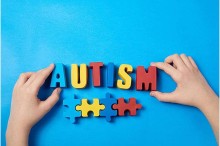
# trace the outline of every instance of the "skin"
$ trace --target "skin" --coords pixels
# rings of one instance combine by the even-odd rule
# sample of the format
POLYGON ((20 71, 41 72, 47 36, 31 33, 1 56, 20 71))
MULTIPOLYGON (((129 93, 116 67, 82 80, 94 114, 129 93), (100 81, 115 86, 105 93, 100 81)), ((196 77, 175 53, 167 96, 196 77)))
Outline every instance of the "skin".
MULTIPOLYGON (((161 62, 151 63, 151 65, 165 71, 169 75, 170 75, 177 84, 176 88, 173 92, 169 93, 162 93, 158 91, 151 91, 149 95, 156 97, 160 101, 165 102, 169 102, 187 105, 196 107, 202 111, 207 118, 211 125, 218 142, 219 116, 219 101, 218 97, 211 88, 199 70, 196 64, 192 58, 182 54, 180 56, 175 54, 170 56, 165 59, 165 62, 161 62)), ((61 88, 56 88, 51 95, 44 101, 40 101, 37 97, 40 88, 55 66, 53 64, 48 67, 35 73, 25 73, 20 76, 14 88, 11 107, 11 111, 6 134, 6 138, 7 146, 28 146, 28 139, 31 128, 54 106, 59 99, 59 95, 61 91, 61 88)))
POLYGON ((151 63, 152 66, 155 66, 160 69, 164 71, 169 75, 171 76, 173 80, 177 83, 177 87, 176 88, 173 92, 169 93, 164 93, 157 91, 152 91, 151 90, 150 95, 155 97, 160 101, 164 102, 168 102, 186 105, 191 106, 193 106, 199 109, 206 117, 211 125, 217 141, 218 143, 219 133, 219 99, 218 97, 211 88, 199 70, 195 62, 191 57, 187 56, 184 54, 179 55, 175 54, 167 57, 164 62, 161 62, 151 63))
POLYGON ((11 109, 6 135, 6 140, 7 146, 27 146, 28 144, 28 139, 31 128, 47 113, 51 110, 52 107, 56 104, 59 99, 59 95, 61 91, 61 89, 60 88, 56 88, 48 98, 44 101, 40 101, 37 95, 41 86, 43 85, 46 79, 50 74, 54 68, 54 67, 53 63, 47 68, 43 69, 37 72, 30 72, 21 74, 18 80, 15 85, 12 98, 11 109))

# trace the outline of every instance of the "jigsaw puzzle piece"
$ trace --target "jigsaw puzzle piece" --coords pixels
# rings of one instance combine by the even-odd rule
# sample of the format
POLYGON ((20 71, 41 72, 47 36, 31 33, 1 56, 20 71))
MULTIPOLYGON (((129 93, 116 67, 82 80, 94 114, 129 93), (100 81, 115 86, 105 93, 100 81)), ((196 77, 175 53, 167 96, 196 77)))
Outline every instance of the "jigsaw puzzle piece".
POLYGON ((81 104, 80 99, 75 99, 75 95, 72 99, 72 96, 71 98, 67 98, 63 100, 63 105, 65 108, 64 107, 64 111, 63 113, 64 117, 69 118, 72 123, 75 123, 76 122, 76 118, 81 116, 81 112, 80 111, 76 111, 76 106, 80 104, 81 104))
POLYGON ((119 116, 123 116, 125 115, 125 111, 129 111, 129 115, 131 116, 135 116, 136 115, 136 111, 137 109, 141 109, 142 107, 142 105, 141 104, 137 104, 136 101, 136 99, 134 98, 130 98, 128 103, 125 102, 124 98, 119 98, 118 101, 118 103, 113 105, 113 109, 114 109, 118 110, 118 114, 119 116))
POLYGON ((137 104, 136 101, 136 99, 134 98, 130 98, 129 100, 129 104, 127 104, 127 107, 130 113, 130 116, 135 116, 136 114, 137 109, 141 109, 142 107, 142 105, 141 104, 137 104))
POLYGON ((92 104, 88 104, 88 100, 86 99, 82 99, 82 101, 81 105, 77 105, 76 108, 77 111, 81 111, 82 115, 82 117, 88 117, 88 112, 92 111, 94 116, 97 117, 100 115, 100 110, 106 109, 105 108, 105 106, 104 105, 100 105, 99 103, 99 99, 95 99, 97 98, 93 99, 93 103, 92 104))
POLYGON ((110 122, 112 117, 115 116, 117 116, 117 110, 113 110, 112 107, 112 105, 117 103, 117 100, 115 98, 111 98, 111 95, 108 93, 106 93, 106 98, 100 99, 100 104, 101 104, 105 105, 105 109, 101 111, 100 112, 100 116, 105 116, 107 121, 110 122))

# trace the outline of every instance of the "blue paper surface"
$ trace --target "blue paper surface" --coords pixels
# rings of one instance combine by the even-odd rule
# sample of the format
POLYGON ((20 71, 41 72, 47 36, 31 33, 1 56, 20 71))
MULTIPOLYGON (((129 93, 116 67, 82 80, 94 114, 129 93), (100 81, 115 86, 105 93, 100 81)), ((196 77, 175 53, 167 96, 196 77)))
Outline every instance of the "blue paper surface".
MULTIPOLYGON (((216 93, 218 94, 219 90, 218 35, 218 0, 184 0, 180 1, 174 0, 141 0, 133 1, 127 0, 117 1, 107 0, 99 1, 77 0, 73 1, 65 0, 40 0, 36 1, 32 0, 27 1, 21 0, 2 0, 2 90, 1 101, 2 119, 1 144, 5 146, 5 135, 10 109, 11 98, 14 84, 19 76, 20 72, 35 71, 47 66, 51 63, 63 63, 67 71, 67 80, 68 88, 63 90, 60 100, 46 117, 43 118, 31 131, 29 142, 31 146, 45 146, 78 145, 82 146, 93 145, 100 146, 104 145, 108 146, 113 145, 130 146, 134 145, 165 146, 216 146, 215 139, 210 126, 203 114, 196 108, 174 104, 162 103, 149 96, 149 92, 136 91, 134 87, 134 81, 131 90, 121 90, 117 88, 107 88, 106 83, 106 78, 104 78, 104 86, 96 88, 92 86, 92 79, 89 75, 89 86, 85 89, 75 89, 71 87, 70 76, 70 65, 73 63, 79 64, 84 63, 88 64, 93 61, 102 61, 106 66, 109 62, 113 62, 117 67, 123 63, 131 64, 135 68, 139 65, 143 65, 147 68, 151 62, 162 61, 169 55, 176 53, 185 53, 193 57, 197 63, 200 69, 216 93), (67 119, 63 117, 62 99, 72 97, 76 94, 78 98, 104 98, 107 91, 115 98, 123 97, 127 99, 131 97, 137 98, 138 102, 142 104, 144 108, 138 112, 138 116, 132 117, 115 117, 113 123, 107 123, 104 117, 97 118, 93 117, 79 119, 78 124, 73 124, 67 119)), ((158 90, 165 91, 171 91, 175 88, 175 84, 170 77, 160 70, 158 76, 158 90)), ((52 91, 45 86, 38 95, 44 100, 52 91)), ((135 79, 135 72, 131 75, 135 79)))

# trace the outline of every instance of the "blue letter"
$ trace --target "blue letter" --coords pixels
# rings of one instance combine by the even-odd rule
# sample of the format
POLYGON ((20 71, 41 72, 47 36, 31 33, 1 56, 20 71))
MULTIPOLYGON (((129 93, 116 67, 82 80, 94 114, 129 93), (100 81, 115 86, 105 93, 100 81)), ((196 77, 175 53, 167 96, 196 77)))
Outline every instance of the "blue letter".
POLYGON ((66 87, 66 79, 64 67, 62 63, 59 63, 55 64, 55 67, 52 73, 51 82, 50 87, 66 87))
POLYGON ((112 63, 108 63, 107 68, 107 87, 113 87, 114 85, 114 64, 112 63))

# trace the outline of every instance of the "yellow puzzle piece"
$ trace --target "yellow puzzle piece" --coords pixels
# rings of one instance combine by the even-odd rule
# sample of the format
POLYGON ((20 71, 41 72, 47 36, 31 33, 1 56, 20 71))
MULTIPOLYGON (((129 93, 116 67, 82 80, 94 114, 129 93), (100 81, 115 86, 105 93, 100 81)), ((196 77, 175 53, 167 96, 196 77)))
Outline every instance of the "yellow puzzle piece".
POLYGON ((105 106, 104 105, 100 105, 99 103, 99 99, 95 98, 94 100, 93 98, 93 104, 88 104, 88 100, 87 99, 83 99, 80 101, 82 101, 81 105, 77 105, 76 108, 77 111, 81 111, 82 115, 82 117, 88 117, 88 112, 91 111, 92 111, 94 116, 97 117, 100 115, 100 110, 104 110, 105 108, 105 106))

